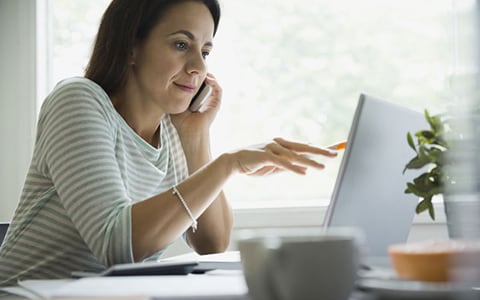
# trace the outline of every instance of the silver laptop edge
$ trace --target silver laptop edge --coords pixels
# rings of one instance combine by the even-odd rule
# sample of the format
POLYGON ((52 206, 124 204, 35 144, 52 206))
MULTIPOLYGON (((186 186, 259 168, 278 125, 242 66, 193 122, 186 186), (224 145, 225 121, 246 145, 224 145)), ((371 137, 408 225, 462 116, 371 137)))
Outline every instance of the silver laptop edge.
POLYGON ((398 105, 363 94, 361 94, 356 108, 348 138, 347 146, 342 160, 330 203, 324 219, 324 228, 331 227, 357 227, 365 234, 368 257, 388 257, 387 249, 390 244, 406 242, 408 237, 418 201, 417 197, 404 193, 406 183, 416 176, 415 172, 407 172, 402 174, 404 166, 414 155, 413 150, 409 148, 406 137, 408 132, 415 132, 428 126, 422 114, 398 105))

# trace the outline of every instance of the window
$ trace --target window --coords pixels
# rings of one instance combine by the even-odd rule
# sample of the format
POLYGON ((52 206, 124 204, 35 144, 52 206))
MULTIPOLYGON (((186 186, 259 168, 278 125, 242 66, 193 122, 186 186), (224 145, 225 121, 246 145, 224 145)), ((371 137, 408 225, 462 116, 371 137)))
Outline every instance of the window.
MULTIPOLYGON (((213 148, 215 154, 280 136, 322 145, 328 145, 346 138, 359 94, 363 92, 393 101, 420 111, 427 108, 434 114, 448 109, 448 104, 462 92, 461 77, 469 74, 473 61, 469 59, 473 32, 472 27, 475 10, 475 0, 412 0, 396 1, 372 0, 352 1, 306 0, 300 4, 293 1, 265 0, 222 0, 223 14, 212 55, 208 58, 210 71, 216 74, 224 89, 222 110, 212 128, 213 148)), ((50 0, 51 41, 50 88, 63 77, 83 74, 101 15, 110 1, 104 0, 50 0)), ((287 173, 264 178, 237 176, 228 182, 225 189, 234 207, 322 205, 331 194, 340 162, 340 157, 333 160, 319 159, 328 165, 325 171, 311 171, 305 177, 287 173)))

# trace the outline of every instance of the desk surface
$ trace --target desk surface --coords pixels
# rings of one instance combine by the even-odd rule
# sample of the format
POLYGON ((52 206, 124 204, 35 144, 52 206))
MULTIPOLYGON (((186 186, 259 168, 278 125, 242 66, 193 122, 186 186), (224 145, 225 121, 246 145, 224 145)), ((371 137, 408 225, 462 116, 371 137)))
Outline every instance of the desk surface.
MULTIPOLYGON (((133 300, 156 299, 178 299, 187 300, 191 299, 212 300, 252 300, 248 293, 248 290, 241 272, 224 271, 218 272, 214 271, 209 273, 200 275, 196 274, 172 276, 143 276, 121 277, 104 277, 86 278, 74 280, 35 280, 20 282, 23 289, 17 288, 18 295, 24 296, 8 296, 0 297, 1 300, 37 299, 41 298, 56 299, 114 299, 133 300)), ((407 299, 424 300, 457 299, 454 295, 447 293, 414 293, 407 291, 398 291, 385 289, 380 293, 369 291, 355 291, 349 300, 372 300, 407 299)))
MULTIPOLYGON (((135 300, 152 299, 178 299, 187 300, 191 299, 228 300, 252 300, 248 293, 248 289, 241 270, 220 270, 209 272, 205 274, 196 274, 169 276, 92 277, 80 279, 54 280, 29 280, 21 282, 19 287, 13 287, 9 290, 20 296, 5 296, 0 299, 37 299, 41 298, 52 299, 90 299, 94 298, 109 299, 118 298, 135 300)), ((412 299, 421 300, 458 299, 458 294, 448 284, 432 285, 427 287, 425 283, 403 282, 386 281, 382 282, 378 278, 377 283, 361 284, 364 288, 370 286, 370 288, 363 291, 355 291, 349 300, 365 300, 412 299)), ((475 298, 470 297, 465 299, 479 299, 480 292, 476 291, 475 298)))
MULTIPOLYGON (((200 275, 193 274, 184 276, 146 276, 124 277, 100 277, 71 280, 33 280, 21 282, 21 287, 15 289, 19 296, 6 296, 0 297, 3 300, 7 299, 12 300, 40 298, 57 299, 105 299, 141 300, 148 299, 179 299, 186 300, 190 299, 229 300, 251 300, 242 273, 229 271, 215 271, 200 275)), ((350 300, 369 300, 374 299, 364 293, 356 292, 350 300)))

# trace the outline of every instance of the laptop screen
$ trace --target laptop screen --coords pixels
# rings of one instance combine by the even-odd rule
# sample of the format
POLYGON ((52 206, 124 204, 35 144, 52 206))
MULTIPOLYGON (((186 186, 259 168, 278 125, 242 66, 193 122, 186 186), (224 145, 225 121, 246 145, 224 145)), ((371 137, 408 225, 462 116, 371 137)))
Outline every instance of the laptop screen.
POLYGON ((357 227, 362 231, 365 237, 367 257, 388 257, 387 249, 390 244, 406 242, 415 212, 415 208, 418 202, 418 198, 410 194, 405 194, 406 184, 416 176, 410 171, 403 174, 403 170, 407 162, 414 157, 414 152, 407 144, 407 132, 414 132, 429 127, 422 114, 383 100, 362 94, 359 99, 348 138, 347 146, 343 157, 330 204, 325 217, 324 226, 357 227))

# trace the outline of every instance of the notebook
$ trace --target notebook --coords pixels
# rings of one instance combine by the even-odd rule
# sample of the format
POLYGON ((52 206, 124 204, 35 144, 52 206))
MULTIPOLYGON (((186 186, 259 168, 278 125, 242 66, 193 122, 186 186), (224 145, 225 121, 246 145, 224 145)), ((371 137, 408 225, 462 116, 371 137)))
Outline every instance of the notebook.
POLYGON ((160 275, 186 275, 191 273, 198 274, 202 274, 214 270, 241 270, 240 255, 238 251, 227 251, 227 252, 215 254, 201 255, 193 252, 163 259, 155 261, 121 264, 114 265, 99 273, 94 273, 79 271, 72 272, 71 276, 75 278, 92 277, 119 276, 137 276, 160 275))
POLYGON ((413 158, 415 153, 407 144, 407 132, 413 133, 428 127, 423 114, 406 108, 365 94, 361 94, 354 115, 348 138, 348 142, 341 163, 331 200, 324 221, 324 227, 356 227, 364 232, 367 261, 376 261, 384 264, 388 262, 388 245, 396 243, 403 243, 407 240, 418 201, 418 197, 404 193, 406 183, 419 175, 409 170, 403 174, 405 164, 413 158))

